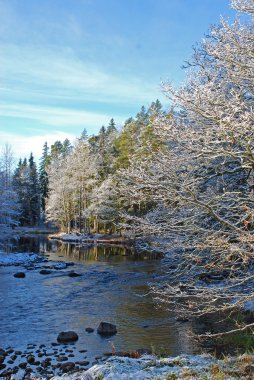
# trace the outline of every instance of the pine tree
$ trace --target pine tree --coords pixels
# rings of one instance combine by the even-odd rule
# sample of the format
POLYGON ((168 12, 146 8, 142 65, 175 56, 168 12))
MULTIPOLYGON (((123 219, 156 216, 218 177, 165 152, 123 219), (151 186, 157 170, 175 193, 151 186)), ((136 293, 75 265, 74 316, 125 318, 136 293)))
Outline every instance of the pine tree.
POLYGON ((15 171, 13 180, 13 184, 16 191, 18 195, 18 199, 20 206, 20 221, 21 225, 33 226, 39 223, 40 217, 40 201, 39 186, 37 169, 35 164, 33 155, 31 154, 28 163, 26 157, 23 161, 19 160, 18 166, 15 171))
POLYGON ((87 141, 88 137, 88 134, 86 129, 84 128, 82 132, 79 140, 84 142, 87 141))
POLYGON ((15 171, 13 181, 14 187, 16 190, 18 194, 18 198, 20 206, 20 221, 21 225, 29 225, 29 196, 28 192, 29 184, 29 171, 26 158, 25 157, 23 161, 20 159, 17 167, 15 171))
POLYGON ((62 157, 64 158, 70 154, 72 150, 72 146, 70 140, 67 138, 66 138, 63 143, 62 146, 62 157))
POLYGON ((116 133, 117 131, 115 122, 113 118, 112 117, 107 128, 106 132, 108 136, 109 136, 116 133))
POLYGON ((30 203, 29 216, 29 224, 33 226, 38 224, 40 219, 40 203, 39 184, 38 175, 36 163, 34 162, 34 158, 32 153, 30 154, 29 163, 29 186, 28 190, 30 203))
POLYGON ((47 142, 45 142, 43 147, 43 151, 42 156, 40 160, 39 173, 39 183, 40 191, 41 207, 43 214, 45 211, 45 199, 47 198, 48 192, 48 177, 47 173, 46 168, 49 163, 49 148, 47 144, 47 142))
POLYGON ((50 157, 50 161, 53 160, 59 159, 61 157, 63 150, 63 145, 61 141, 57 140, 53 145, 51 145, 50 157))

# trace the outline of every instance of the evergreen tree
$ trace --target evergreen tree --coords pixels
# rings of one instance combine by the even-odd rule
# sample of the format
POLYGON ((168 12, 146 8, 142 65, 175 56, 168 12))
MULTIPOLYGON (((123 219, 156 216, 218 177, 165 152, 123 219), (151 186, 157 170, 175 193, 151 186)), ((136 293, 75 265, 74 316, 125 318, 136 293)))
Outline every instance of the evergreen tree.
POLYGON ((50 157, 50 161, 53 160, 59 159, 61 157, 63 150, 63 145, 61 141, 57 140, 53 145, 51 145, 50 157))
POLYGON ((88 137, 88 134, 86 129, 84 128, 81 134, 81 136, 79 140, 84 142, 87 141, 88 137))
POLYGON ((30 205, 29 206, 29 224, 33 226, 38 224, 40 219, 40 203, 39 184, 38 175, 36 163, 34 162, 34 158, 32 153, 31 152, 29 159, 29 187, 28 189, 30 205))
POLYGON ((47 198, 48 192, 48 177, 47 173, 46 168, 49 163, 49 148, 47 144, 47 142, 45 142, 43 147, 43 151, 42 156, 40 160, 39 173, 39 183, 40 191, 41 207, 43 214, 45 211, 45 199, 47 198))
POLYGON ((115 122, 113 118, 112 117, 107 128, 106 132, 108 136, 113 135, 111 134, 116 134, 117 131, 115 122))
POLYGON ((20 206, 20 221, 21 225, 25 225, 32 226, 38 224, 40 217, 40 203, 39 186, 37 169, 35 164, 33 155, 31 154, 28 163, 26 158, 22 161, 20 159, 14 174, 13 183, 15 189, 17 193, 20 206))
POLYGON ((62 146, 62 157, 64 158, 70 154, 72 150, 72 146, 70 140, 67 138, 66 138, 63 143, 62 146))
POLYGON ((20 158, 18 165, 18 166, 15 171, 13 181, 14 187, 16 190, 18 194, 18 198, 20 206, 20 221, 21 225, 29 225, 29 196, 28 192, 29 184, 29 172, 27 163, 27 159, 26 158, 22 161, 20 158))

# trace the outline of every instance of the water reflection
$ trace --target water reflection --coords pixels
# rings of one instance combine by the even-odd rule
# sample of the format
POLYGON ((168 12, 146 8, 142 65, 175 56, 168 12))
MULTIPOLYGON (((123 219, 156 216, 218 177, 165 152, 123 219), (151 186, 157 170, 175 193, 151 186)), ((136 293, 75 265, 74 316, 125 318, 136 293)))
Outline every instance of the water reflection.
POLYGON ((152 348, 158 352, 164 352, 174 355, 184 352, 192 353, 197 349, 188 335, 190 324, 180 324, 175 321, 175 315, 171 314, 165 309, 158 309, 156 304, 149 292, 147 284, 157 282, 164 269, 162 263, 155 254, 139 253, 128 247, 104 246, 88 246, 82 247, 77 244, 60 243, 54 240, 49 240, 44 236, 38 236, 34 238, 22 237, 19 242, 18 251, 39 252, 50 260, 65 261, 71 261, 75 264, 70 268, 81 273, 81 277, 73 278, 68 277, 69 267, 65 270, 56 270, 47 276, 42 276, 39 272, 41 267, 27 272, 26 278, 18 282, 13 276, 16 267, 0 268, 0 283, 2 291, 0 299, 2 307, 0 311, 0 341, 3 346, 12 345, 14 341, 18 347, 30 342, 49 343, 55 340, 58 333, 67 329, 77 331, 80 338, 76 345, 77 349, 88 349, 89 355, 94 356, 99 355, 106 351, 110 351, 112 342, 118 351, 122 350, 127 351, 142 348, 152 348), (90 334, 86 333, 85 328, 90 327, 96 328, 102 320, 114 323, 118 326, 118 334, 110 338, 102 338, 96 333, 90 334))
POLYGON ((39 252, 43 254, 51 253, 55 253, 59 256, 62 256, 79 260, 80 261, 102 261, 114 258, 116 261, 145 260, 157 260, 163 257, 159 253, 147 252, 138 252, 132 247, 121 245, 111 245, 99 244, 95 245, 91 244, 81 245, 77 243, 69 243, 58 241, 54 239, 49 239, 43 235, 38 236, 34 237, 21 236, 17 242, 17 240, 12 242, 12 251, 27 252, 39 252))

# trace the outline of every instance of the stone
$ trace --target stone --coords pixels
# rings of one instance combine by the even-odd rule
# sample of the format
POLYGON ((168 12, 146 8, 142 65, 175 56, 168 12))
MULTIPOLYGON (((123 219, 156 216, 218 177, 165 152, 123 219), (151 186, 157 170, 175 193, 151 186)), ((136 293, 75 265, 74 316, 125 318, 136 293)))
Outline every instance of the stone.
POLYGON ((75 363, 81 366, 85 366, 89 365, 89 361, 78 361, 75 363))
POLYGON ((18 272, 14 274, 14 277, 17 278, 25 278, 26 276, 24 272, 18 272))
POLYGON ((58 338, 57 336, 57 341, 61 343, 76 342, 79 338, 76 332, 72 331, 66 331, 68 332, 63 332, 59 333, 58 338))
POLYGON ((49 362, 45 360, 41 362, 41 366, 45 368, 46 367, 50 366, 50 362, 49 362))
POLYGON ((76 264, 73 262, 66 262, 66 264, 65 262, 66 266, 74 266, 76 264))
POLYGON ((4 362, 5 358, 5 356, 4 355, 0 355, 0 364, 2 364, 4 362))
POLYGON ((67 275, 70 277, 78 277, 82 275, 76 272, 71 272, 67 275))
POLYGON ((24 369, 27 367, 27 362, 22 362, 19 364, 19 368, 24 369))
POLYGON ((109 323, 105 322, 101 322, 97 330, 97 333, 103 336, 107 336, 116 334, 117 332, 117 330, 116 325, 109 323))
POLYGON ((59 362, 67 361, 68 359, 68 357, 64 356, 62 357, 58 357, 56 360, 59 362))
POLYGON ((75 365, 75 363, 71 362, 65 362, 67 363, 63 363, 61 366, 62 372, 65 373, 66 373, 74 369, 75 365))
POLYGON ((30 364, 34 363, 35 361, 35 357, 33 355, 29 355, 27 358, 27 362, 30 364))
POLYGON ((89 327, 84 330, 89 333, 93 333, 94 331, 94 329, 89 327))
POLYGON ((43 275, 47 275, 52 273, 52 271, 51 270, 43 269, 39 272, 39 273, 43 275))

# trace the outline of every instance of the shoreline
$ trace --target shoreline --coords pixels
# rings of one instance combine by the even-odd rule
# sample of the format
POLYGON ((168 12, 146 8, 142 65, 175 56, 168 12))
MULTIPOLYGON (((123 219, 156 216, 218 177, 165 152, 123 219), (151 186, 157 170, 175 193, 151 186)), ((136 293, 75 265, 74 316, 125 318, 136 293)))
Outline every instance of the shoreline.
POLYGON ((39 373, 33 370, 33 363, 25 367, 21 368, 15 373, 11 373, 1 376, 0 379, 19 380, 23 379, 30 380, 129 380, 184 380, 233 380, 240 379, 248 380, 253 379, 254 371, 254 354, 245 354, 234 357, 229 357, 219 360, 209 354, 191 355, 181 355, 169 357, 160 357, 150 354, 135 358, 114 355, 109 358, 103 358, 93 363, 90 368, 78 369, 75 365, 75 360, 61 363, 59 363, 60 371, 49 367, 50 363, 45 361, 48 373, 39 373))
POLYGON ((113 235, 103 234, 91 234, 71 233, 69 234, 61 232, 59 232, 55 234, 49 234, 49 239, 58 240, 65 242, 74 243, 82 243, 99 244, 118 245, 125 246, 123 245, 130 246, 134 246, 135 240, 118 235, 112 234, 113 235))

